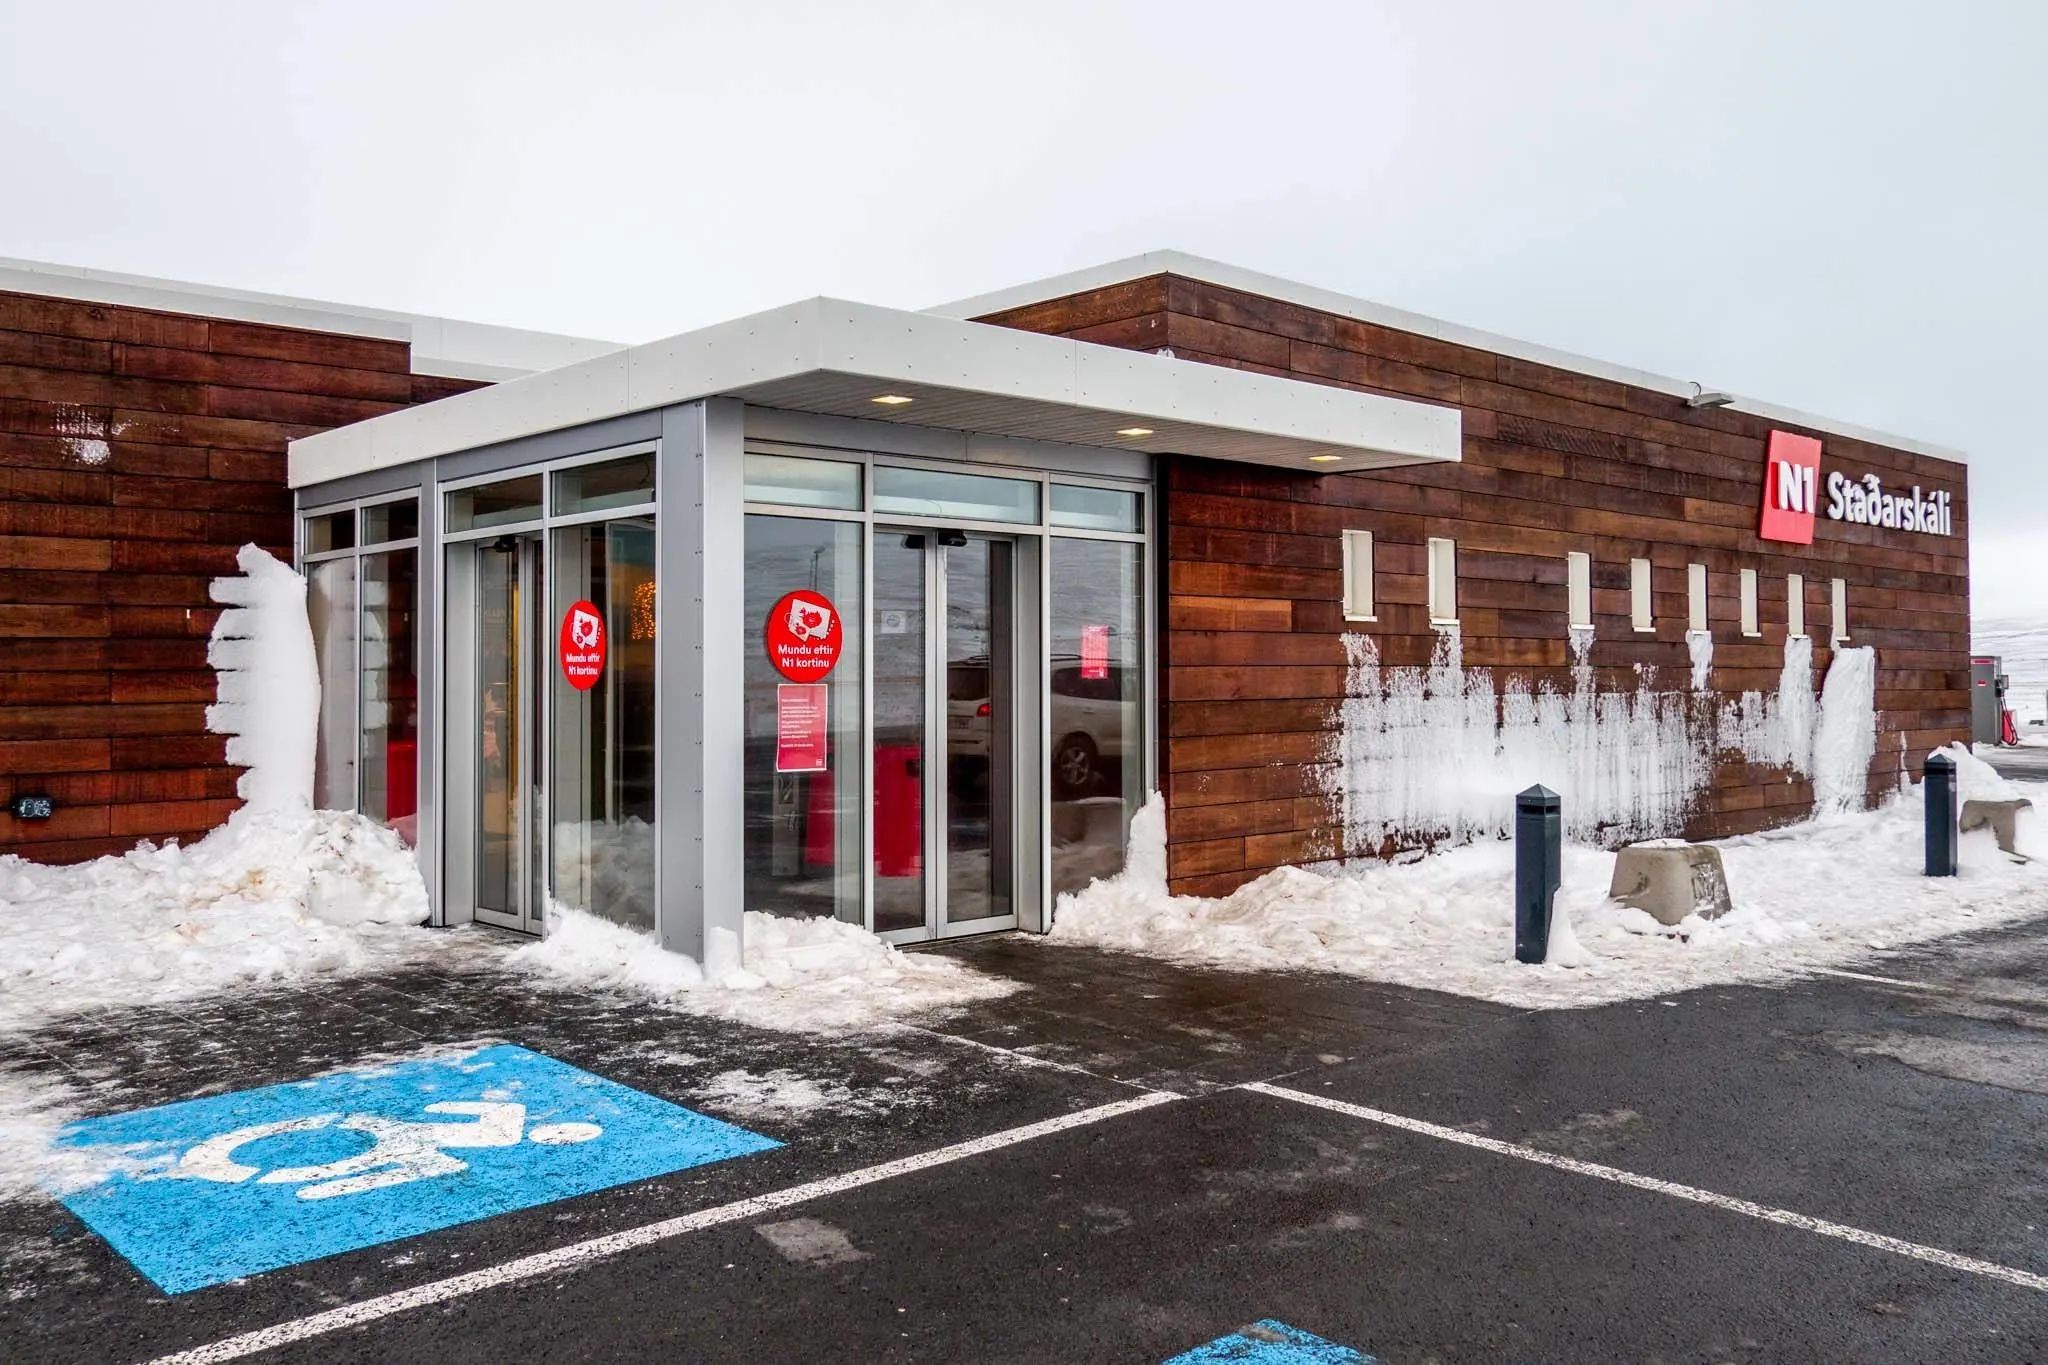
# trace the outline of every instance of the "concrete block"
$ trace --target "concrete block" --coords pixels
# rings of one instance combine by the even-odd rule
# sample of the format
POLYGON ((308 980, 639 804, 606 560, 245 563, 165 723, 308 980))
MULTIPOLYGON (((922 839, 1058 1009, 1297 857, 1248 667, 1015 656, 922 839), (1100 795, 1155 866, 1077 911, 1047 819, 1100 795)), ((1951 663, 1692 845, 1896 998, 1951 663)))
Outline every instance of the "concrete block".
POLYGON ((1992 829, 2000 851, 2015 855, 2016 817, 2019 810, 2031 808, 2031 800, 2021 798, 2008 800, 1967 800, 1963 802, 1958 822, 1960 831, 1966 833, 1987 826, 1992 829))
POLYGON ((1675 925, 1691 913, 1712 920, 1732 908, 1719 850, 1678 840, 1656 840, 1630 845, 1619 850, 1609 892, 1610 899, 1645 910, 1664 925, 1675 925))

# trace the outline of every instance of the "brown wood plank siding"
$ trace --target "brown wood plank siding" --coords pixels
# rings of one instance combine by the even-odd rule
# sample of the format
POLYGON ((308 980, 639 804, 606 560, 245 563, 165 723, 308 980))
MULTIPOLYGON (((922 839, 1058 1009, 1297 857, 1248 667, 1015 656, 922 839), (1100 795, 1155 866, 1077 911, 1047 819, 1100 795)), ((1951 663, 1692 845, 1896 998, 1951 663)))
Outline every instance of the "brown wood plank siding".
POLYGON ((70 861, 131 848, 139 839, 197 838, 233 810, 236 771, 224 766, 224 740, 205 732, 204 707, 215 691, 205 643, 218 611, 206 592, 212 576, 233 572, 236 548, 251 541, 287 558, 293 538, 284 445, 291 438, 479 385, 413 374, 407 344, 0 292, 0 802, 24 792, 46 792, 60 803, 55 819, 27 824, 0 812, 0 851, 43 861, 70 861))
MULTIPOLYGON (((1313 475, 1188 459, 1166 461, 1162 546, 1167 561, 1160 763, 1169 803, 1169 869, 1180 891, 1220 894, 1275 866, 1348 854, 1330 789, 1337 709, 1345 688, 1339 532, 1348 528, 1374 532, 1377 623, 1350 627, 1373 635, 1384 665, 1426 665, 1437 642, 1425 613, 1425 541, 1440 536, 1456 540, 1464 662, 1569 692, 1565 553, 1580 550, 1594 559, 1595 673, 1600 690, 1634 690, 1640 666, 1679 688, 1689 680, 1686 566, 1706 564, 1715 655, 1710 685, 1723 693, 1776 689, 1785 635, 1787 573, 1801 573, 1817 688, 1829 662, 1830 578, 1847 580, 1852 644, 1876 647, 1879 740, 1867 780, 1872 797, 1894 787, 1932 745, 1968 735, 1967 472, 1963 465, 1821 432, 1826 469, 1877 473, 1890 489, 1917 483, 1953 492, 1954 536, 1914 536, 1820 519, 1812 547, 1765 542, 1756 535, 1769 421, 1730 410, 1689 410, 1671 396, 1178 277, 1156 276, 997 314, 984 321, 1142 349, 1460 408, 1464 423, 1463 463, 1362 474, 1313 475), (1650 559, 1655 630, 1629 629, 1629 559, 1650 559), (1739 569, 1759 573, 1759 637, 1739 633, 1739 569)), ((1725 759, 1682 832, 1698 839, 1754 831, 1804 818, 1813 802, 1810 783, 1725 759)))

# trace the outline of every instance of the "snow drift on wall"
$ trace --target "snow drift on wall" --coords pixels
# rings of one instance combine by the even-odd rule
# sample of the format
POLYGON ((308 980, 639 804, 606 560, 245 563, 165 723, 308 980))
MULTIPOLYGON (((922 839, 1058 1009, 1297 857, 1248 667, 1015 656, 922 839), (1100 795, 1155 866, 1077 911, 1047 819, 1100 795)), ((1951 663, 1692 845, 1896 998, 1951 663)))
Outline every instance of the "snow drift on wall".
POLYGON ((228 605, 212 631, 207 660, 217 670, 217 703, 207 709, 208 730, 229 736, 225 753, 228 763, 246 768, 236 790, 249 809, 259 812, 311 807, 319 688, 313 639, 307 613, 305 579, 262 549, 250 543, 237 552, 242 575, 216 578, 210 586, 211 599, 228 605))
MULTIPOLYGON (((1568 838, 1610 844, 1675 833, 1711 781, 1717 755, 1731 750, 1749 761, 1815 777, 1827 810, 1860 806, 1865 772, 1875 747, 1874 656, 1870 650, 1838 650, 1830 667, 1826 715, 1813 696, 1810 639, 1788 639, 1778 691, 1729 697, 1657 689, 1654 670, 1640 669, 1632 692, 1598 692, 1590 662, 1591 631, 1572 632, 1572 690, 1513 679, 1500 686, 1489 668, 1464 668, 1459 633, 1443 629, 1429 666, 1383 668, 1371 637, 1347 634, 1347 694, 1337 717, 1332 794, 1341 804, 1347 854, 1371 855, 1399 836, 1458 841, 1509 834, 1515 793, 1539 782, 1561 794, 1568 838)), ((1711 651, 1694 651, 1693 683, 1711 664, 1711 651)))

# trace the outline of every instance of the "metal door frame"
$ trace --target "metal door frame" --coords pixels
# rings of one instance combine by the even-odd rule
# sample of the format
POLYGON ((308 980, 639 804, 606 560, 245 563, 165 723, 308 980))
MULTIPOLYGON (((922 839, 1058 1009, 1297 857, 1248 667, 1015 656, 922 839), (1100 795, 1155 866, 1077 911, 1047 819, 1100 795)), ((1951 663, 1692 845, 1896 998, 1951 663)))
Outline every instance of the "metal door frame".
MULTIPOLYGON (((1043 645, 1041 581, 1045 562, 1044 536, 1026 528, 943 527, 930 523, 878 521, 871 528, 868 564, 873 560, 872 543, 888 535, 923 537, 924 696, 923 753, 920 792, 923 813, 923 926, 882 932, 883 939, 897 943, 920 942, 1013 929, 1019 924, 1019 906, 1043 895, 1040 809, 1043 803, 1045 749, 1043 700, 1048 664, 1043 645), (939 538, 956 529, 970 539, 1008 544, 1011 556, 1008 613, 1012 703, 998 733, 991 715, 991 805, 995 746, 1007 743, 1010 759, 1009 822, 1010 912, 957 922, 947 917, 951 767, 949 745, 947 548, 939 538)), ((866 807, 873 808, 872 715, 864 748, 869 750, 866 807)), ((872 916, 872 852, 870 847, 868 900, 872 916)), ((868 617, 874 616, 871 587, 868 617)))
POLYGON ((446 545, 448 622, 468 622, 468 628, 448 631, 449 656, 446 677, 449 722, 444 737, 449 783, 443 812, 446 904, 453 922, 462 918, 526 934, 540 935, 544 926, 544 907, 537 902, 550 885, 546 849, 536 837, 537 822, 544 822, 550 788, 547 767, 548 700, 540 653, 548 613, 547 536, 538 526, 505 530, 518 542, 518 657, 514 666, 521 700, 517 760, 520 779, 515 794, 513 896, 517 909, 509 913, 478 905, 478 858, 482 832, 480 780, 481 693, 479 672, 484 643, 479 561, 499 537, 474 537, 446 545))

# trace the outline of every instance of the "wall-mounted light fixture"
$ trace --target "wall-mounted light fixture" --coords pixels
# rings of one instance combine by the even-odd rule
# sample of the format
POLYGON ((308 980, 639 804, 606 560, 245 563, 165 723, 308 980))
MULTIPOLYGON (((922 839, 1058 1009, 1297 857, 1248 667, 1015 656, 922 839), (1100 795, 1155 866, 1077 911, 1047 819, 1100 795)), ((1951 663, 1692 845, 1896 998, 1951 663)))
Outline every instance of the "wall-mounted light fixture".
POLYGON ((1717 408, 1729 405, 1734 401, 1733 395, 1726 392, 1704 390, 1696 381, 1691 384, 1693 392, 1684 400, 1687 406, 1694 409, 1717 408))

